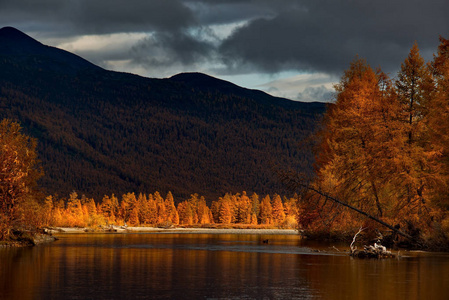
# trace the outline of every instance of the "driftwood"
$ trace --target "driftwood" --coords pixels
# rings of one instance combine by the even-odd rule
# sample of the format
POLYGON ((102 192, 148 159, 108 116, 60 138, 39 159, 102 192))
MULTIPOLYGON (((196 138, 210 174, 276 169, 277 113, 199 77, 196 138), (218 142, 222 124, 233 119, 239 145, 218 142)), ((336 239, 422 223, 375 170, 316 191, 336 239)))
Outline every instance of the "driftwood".
POLYGON ((350 246, 350 256, 360 258, 378 258, 376 259, 385 258, 393 258, 397 256, 390 251, 385 248, 387 247, 380 245, 382 244, 375 243, 372 245, 367 246, 365 245, 363 250, 358 250, 356 246, 354 244, 358 235, 365 229, 361 228, 360 228, 358 232, 354 235, 353 240, 350 246))
POLYGON ((360 258, 375 258, 379 259, 384 258, 395 258, 396 256, 395 254, 390 251, 386 249, 386 247, 376 243, 373 244, 375 245, 366 246, 365 245, 363 250, 359 250, 351 251, 350 256, 360 258))

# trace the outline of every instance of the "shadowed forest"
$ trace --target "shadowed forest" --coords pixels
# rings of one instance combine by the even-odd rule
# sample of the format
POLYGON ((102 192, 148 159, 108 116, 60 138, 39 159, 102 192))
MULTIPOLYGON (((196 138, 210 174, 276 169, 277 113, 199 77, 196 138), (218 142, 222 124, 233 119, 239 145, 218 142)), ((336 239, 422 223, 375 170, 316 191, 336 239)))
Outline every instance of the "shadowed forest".
POLYGON ((308 137, 314 129, 325 108, 324 103, 302 103, 274 97, 260 91, 246 89, 222 80, 198 73, 183 73, 164 79, 145 78, 136 75, 105 70, 71 53, 42 44, 14 28, 1 28, 0 33, 0 119, 11 119, 21 124, 24 133, 38 140, 37 151, 46 176, 41 177, 39 184, 49 194, 69 195, 74 189, 98 200, 112 192, 121 195, 128 192, 144 193, 158 191, 165 195, 170 190, 177 199, 188 199, 192 193, 198 192, 210 202, 228 192, 237 193, 245 190, 250 193, 270 194, 274 191, 286 194, 272 169, 290 167, 312 172, 313 154, 298 147, 299 142, 308 137))

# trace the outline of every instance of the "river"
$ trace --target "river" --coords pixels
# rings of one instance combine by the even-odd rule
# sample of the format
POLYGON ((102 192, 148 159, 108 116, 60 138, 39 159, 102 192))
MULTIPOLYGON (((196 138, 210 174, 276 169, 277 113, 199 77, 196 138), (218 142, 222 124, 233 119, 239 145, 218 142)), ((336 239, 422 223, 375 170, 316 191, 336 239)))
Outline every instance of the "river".
POLYGON ((50 244, 24 248, 0 248, 0 299, 338 299, 449 299, 449 253, 402 252, 400 259, 372 260, 362 260, 349 257, 342 245, 338 246, 339 252, 329 245, 301 240, 298 235, 272 235, 151 233, 103 234, 59 234, 60 240, 50 244))

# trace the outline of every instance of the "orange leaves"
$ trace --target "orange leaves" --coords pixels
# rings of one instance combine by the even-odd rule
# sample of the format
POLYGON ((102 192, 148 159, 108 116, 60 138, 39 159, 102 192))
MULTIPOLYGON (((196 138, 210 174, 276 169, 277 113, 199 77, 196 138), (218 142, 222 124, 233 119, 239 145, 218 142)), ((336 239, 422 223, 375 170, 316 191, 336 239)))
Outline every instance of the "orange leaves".
POLYGON ((36 141, 21 133, 21 128, 19 124, 8 120, 4 120, 0 122, 0 213, 3 217, 4 227, 8 228, 14 220, 19 220, 18 211, 18 207, 28 201, 33 201, 34 191, 37 179, 41 176, 41 171, 37 163, 36 145, 36 141))
MULTIPOLYGON (((409 55, 402 65, 395 84, 381 71, 374 72, 364 60, 356 59, 342 77, 341 82, 335 86, 337 93, 336 102, 326 113, 323 124, 323 129, 318 135, 320 143, 317 153, 318 178, 314 183, 316 188, 346 201, 353 206, 373 215, 396 222, 411 220, 429 221, 432 199, 443 199, 441 186, 447 187, 449 180, 449 150, 448 136, 449 120, 449 41, 442 39, 438 55, 432 64, 433 74, 420 55, 416 43, 412 48, 409 55)), ((321 198, 318 206, 308 205, 309 217, 318 211, 337 211, 321 198)))

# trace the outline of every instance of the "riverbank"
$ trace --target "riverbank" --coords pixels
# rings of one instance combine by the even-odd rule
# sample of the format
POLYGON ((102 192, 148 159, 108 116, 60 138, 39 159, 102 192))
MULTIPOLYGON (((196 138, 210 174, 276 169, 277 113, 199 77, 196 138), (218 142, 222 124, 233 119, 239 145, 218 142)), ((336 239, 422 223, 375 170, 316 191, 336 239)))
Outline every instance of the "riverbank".
POLYGON ((9 236, 11 237, 7 240, 0 241, 0 248, 15 247, 21 247, 34 246, 42 244, 54 242, 58 239, 50 233, 42 233, 24 230, 16 230, 9 236))
POLYGON ((58 227, 47 229, 48 232, 52 234, 77 234, 97 232, 133 233, 179 233, 210 234, 249 234, 272 235, 297 235, 298 231, 294 229, 278 229, 256 228, 258 229, 250 228, 207 228, 185 227, 172 227, 168 228, 150 227, 112 226, 107 227, 103 227, 95 229, 87 228, 58 227))

